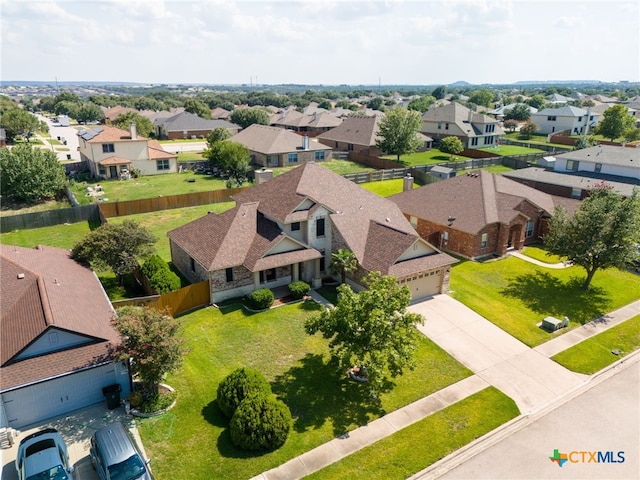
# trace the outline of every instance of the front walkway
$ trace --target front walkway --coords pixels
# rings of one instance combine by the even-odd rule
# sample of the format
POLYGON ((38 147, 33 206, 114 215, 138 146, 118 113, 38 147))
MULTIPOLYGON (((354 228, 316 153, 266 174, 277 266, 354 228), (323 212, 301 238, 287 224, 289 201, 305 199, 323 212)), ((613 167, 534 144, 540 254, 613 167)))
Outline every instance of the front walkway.
POLYGON ((552 269, 561 269, 568 268, 574 265, 570 262, 562 262, 553 264, 544 262, 525 255, 519 251, 513 250, 507 252, 506 254, 540 266, 552 269))

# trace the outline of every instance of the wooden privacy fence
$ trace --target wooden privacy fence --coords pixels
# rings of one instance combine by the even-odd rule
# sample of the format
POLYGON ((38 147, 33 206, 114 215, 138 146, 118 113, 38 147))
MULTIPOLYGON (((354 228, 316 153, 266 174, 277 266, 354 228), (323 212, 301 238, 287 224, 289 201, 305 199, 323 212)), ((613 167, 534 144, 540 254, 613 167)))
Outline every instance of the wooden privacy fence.
POLYGON ((100 223, 100 212, 97 204, 91 204, 78 207, 74 207, 22 214, 10 216, 4 216, 0 217, 0 232, 8 232, 16 230, 24 230, 59 225, 67 223, 75 223, 85 221, 100 223))
POLYGON ((231 197, 249 187, 243 187, 221 190, 215 190, 177 195, 162 196, 143 199, 99 204, 102 215, 106 218, 125 216, 136 214, 153 212, 163 210, 196 206, 207 204, 231 201, 231 197))
POLYGON ((135 306, 144 306, 160 310, 168 309, 171 315, 175 316, 190 310, 209 304, 210 300, 209 281, 205 281, 196 283, 166 294, 143 297, 133 299, 114 301, 112 303, 113 307, 117 308, 128 305, 135 306))

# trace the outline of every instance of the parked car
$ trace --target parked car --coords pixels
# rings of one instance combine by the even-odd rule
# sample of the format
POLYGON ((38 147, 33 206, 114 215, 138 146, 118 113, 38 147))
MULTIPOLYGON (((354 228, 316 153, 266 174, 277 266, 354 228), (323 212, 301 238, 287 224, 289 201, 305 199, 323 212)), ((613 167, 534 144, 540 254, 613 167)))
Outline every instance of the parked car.
POLYGON ((116 422, 99 429, 91 438, 90 447, 90 454, 93 466, 101 480, 154 480, 148 466, 149 460, 145 460, 136 443, 122 423, 116 422))
POLYGON ((34 433, 26 437, 20 442, 16 458, 16 466, 19 480, 35 480, 39 479, 54 480, 71 480, 73 468, 70 464, 66 445, 61 435, 54 428, 49 428, 34 433))

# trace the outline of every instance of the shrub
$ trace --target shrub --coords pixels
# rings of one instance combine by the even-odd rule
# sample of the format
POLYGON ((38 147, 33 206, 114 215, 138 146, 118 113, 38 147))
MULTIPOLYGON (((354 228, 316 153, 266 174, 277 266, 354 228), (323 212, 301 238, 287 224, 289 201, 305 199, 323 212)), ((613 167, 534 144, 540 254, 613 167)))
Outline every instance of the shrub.
POLYGON ((231 440, 234 445, 240 448, 253 451, 266 450, 275 450, 284 444, 288 436, 291 426, 291 413, 288 407, 281 401, 270 395, 260 395, 247 398, 239 405, 230 422, 230 430, 231 440))
POLYGON ((300 299, 309 294, 310 290, 310 285, 303 281, 297 281, 290 283, 288 287, 290 292, 295 299, 300 299))
POLYGON ((160 270, 169 269, 167 264, 159 255, 155 254, 148 257, 145 261, 141 268, 141 273, 150 279, 153 275, 160 270))
POLYGON ((253 292, 249 295, 249 303, 252 308, 259 310, 268 309, 273 303, 274 299, 274 295, 272 291, 268 289, 261 289, 253 292))
POLYGON ((219 408, 227 417, 231 418, 241 402, 246 398, 257 395, 271 395, 271 388, 265 377, 259 372, 249 368, 238 368, 230 374, 218 385, 217 392, 217 400, 219 408))
POLYGON ((159 294, 163 294, 178 290, 181 286, 181 280, 177 275, 168 268, 158 271, 149 279, 149 283, 152 289, 156 291, 159 294))

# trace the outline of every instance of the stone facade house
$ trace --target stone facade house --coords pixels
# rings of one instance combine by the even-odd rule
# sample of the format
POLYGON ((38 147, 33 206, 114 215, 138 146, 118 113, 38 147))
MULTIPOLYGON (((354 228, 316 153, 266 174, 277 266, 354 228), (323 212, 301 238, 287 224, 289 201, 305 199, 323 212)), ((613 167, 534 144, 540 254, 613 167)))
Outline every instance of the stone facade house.
POLYGON ((368 191, 314 162, 310 162, 240 193, 234 197, 237 203, 235 207, 221 214, 210 214, 169 232, 172 262, 186 278, 193 282, 209 281, 212 303, 247 294, 257 289, 283 286, 300 279, 316 287, 320 286, 323 278, 328 276, 332 253, 342 248, 352 251, 358 260, 358 270, 348 277, 348 282, 358 289, 364 275, 372 271, 397 277, 399 282, 409 287, 414 299, 448 291, 450 267, 456 260, 420 238, 395 204, 368 191))
POLYGON ((90 170, 96 178, 115 179, 121 178, 124 172, 130 172, 132 168, 139 169, 143 175, 152 175, 178 172, 177 155, 166 152, 156 140, 150 140, 137 135, 135 124, 131 123, 129 131, 105 125, 89 130, 82 130, 78 131, 80 159, 88 164, 90 170))
POLYGON ((495 174, 481 170, 477 172, 454 177, 389 197, 399 207, 422 238, 439 248, 472 259, 493 256, 504 256, 509 248, 520 250, 526 244, 538 242, 547 230, 548 220, 560 204, 572 213, 579 203, 570 199, 555 197, 495 174))
POLYGON ((18 428, 100 402, 104 402, 102 387, 119 384, 123 396, 129 396, 130 378, 126 364, 114 361, 113 352, 119 341, 119 336, 111 324, 114 310, 98 278, 92 270, 77 263, 70 258, 68 250, 49 247, 26 248, 0 244, 0 292, 2 300, 0 304, 0 427, 18 428))
POLYGON ((257 124, 252 124, 228 140, 239 143, 247 147, 251 156, 252 163, 266 167, 284 167, 297 165, 312 161, 319 161, 330 160, 332 156, 332 150, 327 146, 311 140, 306 136, 299 135, 291 131, 257 124))

